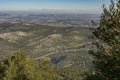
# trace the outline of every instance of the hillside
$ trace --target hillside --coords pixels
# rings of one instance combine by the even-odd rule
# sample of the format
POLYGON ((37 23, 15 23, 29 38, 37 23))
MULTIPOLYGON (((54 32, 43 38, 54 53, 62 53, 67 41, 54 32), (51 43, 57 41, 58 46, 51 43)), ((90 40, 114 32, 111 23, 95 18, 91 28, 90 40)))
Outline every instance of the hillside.
POLYGON ((20 23, 12 23, 14 24, 7 23, 4 23, 0 24, 0 45, 2 45, 0 48, 0 53, 2 58, 2 55, 7 55, 12 52, 20 50, 24 51, 31 55, 35 57, 35 61, 36 60, 40 58, 48 58, 58 67, 80 67, 82 68, 91 67, 92 58, 93 58, 89 53, 88 55, 88 51, 92 49, 95 49, 95 47, 92 43, 91 34, 92 36, 91 30, 90 32, 89 28, 81 27, 56 27, 41 25, 32 24, 20 23))

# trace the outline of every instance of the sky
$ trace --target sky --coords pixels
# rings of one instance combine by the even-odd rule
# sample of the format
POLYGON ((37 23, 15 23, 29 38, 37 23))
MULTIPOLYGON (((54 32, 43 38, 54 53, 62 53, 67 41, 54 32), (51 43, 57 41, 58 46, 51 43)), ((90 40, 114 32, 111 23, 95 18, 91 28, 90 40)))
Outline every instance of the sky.
POLYGON ((48 9, 61 10, 65 10, 78 11, 78 10, 84 13, 100 13, 102 10, 101 6, 104 4, 108 5, 109 1, 110 0, 0 0, 0 10, 35 10, 48 9))

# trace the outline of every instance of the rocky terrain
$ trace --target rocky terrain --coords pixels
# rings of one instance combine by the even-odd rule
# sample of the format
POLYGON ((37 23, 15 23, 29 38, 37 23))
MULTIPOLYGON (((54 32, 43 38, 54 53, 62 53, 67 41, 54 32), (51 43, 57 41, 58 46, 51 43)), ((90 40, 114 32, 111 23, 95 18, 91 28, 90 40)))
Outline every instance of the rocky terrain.
POLYGON ((92 34, 89 28, 81 27, 56 27, 41 25, 32 24, 18 23, 3 23, 1 24, 0 25, 0 46, 1 44, 0 51, 1 57, 5 55, 7 55, 13 52, 21 50, 22 51, 26 52, 31 55, 35 57, 35 60, 37 60, 41 58, 47 58, 58 67, 64 68, 67 67, 80 67, 82 68, 91 67, 91 63, 93 59, 93 58, 89 53, 88 55, 89 50, 91 50, 95 49, 95 45, 92 44, 91 34, 92 36, 92 34))

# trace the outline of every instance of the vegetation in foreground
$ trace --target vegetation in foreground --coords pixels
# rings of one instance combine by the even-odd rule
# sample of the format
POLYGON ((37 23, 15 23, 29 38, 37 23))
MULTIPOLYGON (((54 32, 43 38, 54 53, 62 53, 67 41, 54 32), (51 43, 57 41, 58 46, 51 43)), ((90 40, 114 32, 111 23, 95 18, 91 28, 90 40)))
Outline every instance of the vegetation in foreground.
POLYGON ((60 70, 60 68, 58 69, 53 66, 49 61, 49 59, 43 58, 37 61, 33 60, 35 59, 31 57, 26 55, 26 54, 22 52, 18 52, 13 54, 12 55, 7 57, 0 61, 0 80, 81 80, 83 79, 84 71, 88 71, 87 70, 71 69, 72 68, 68 69, 70 68, 65 69, 61 68, 60 70))
POLYGON ((87 80, 120 80, 120 0, 117 0, 117 4, 115 5, 113 0, 111 0, 111 4, 108 10, 104 5, 103 7, 103 11, 104 11, 102 15, 101 16, 100 27, 98 28, 93 32, 96 38, 100 40, 101 43, 100 43, 98 47, 99 49, 98 53, 95 54, 97 54, 95 58, 96 58, 94 62, 95 66, 95 71, 90 74, 87 78, 87 80))

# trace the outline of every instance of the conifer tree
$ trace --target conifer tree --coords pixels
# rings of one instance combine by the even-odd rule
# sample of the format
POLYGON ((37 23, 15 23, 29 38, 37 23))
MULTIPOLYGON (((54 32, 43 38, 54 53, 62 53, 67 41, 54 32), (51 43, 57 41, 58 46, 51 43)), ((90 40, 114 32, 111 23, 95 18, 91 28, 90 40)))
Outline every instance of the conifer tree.
POLYGON ((100 41, 98 49, 99 49, 98 53, 96 53, 95 59, 93 63, 95 64, 95 71, 90 74, 87 78, 87 80, 120 80, 120 0, 117 0, 117 4, 116 2, 115 4, 116 1, 110 0, 111 2, 111 3, 109 7, 110 8, 106 8, 104 4, 103 7, 103 12, 100 19, 100 25, 97 29, 93 30, 93 33, 98 40, 100 41))

